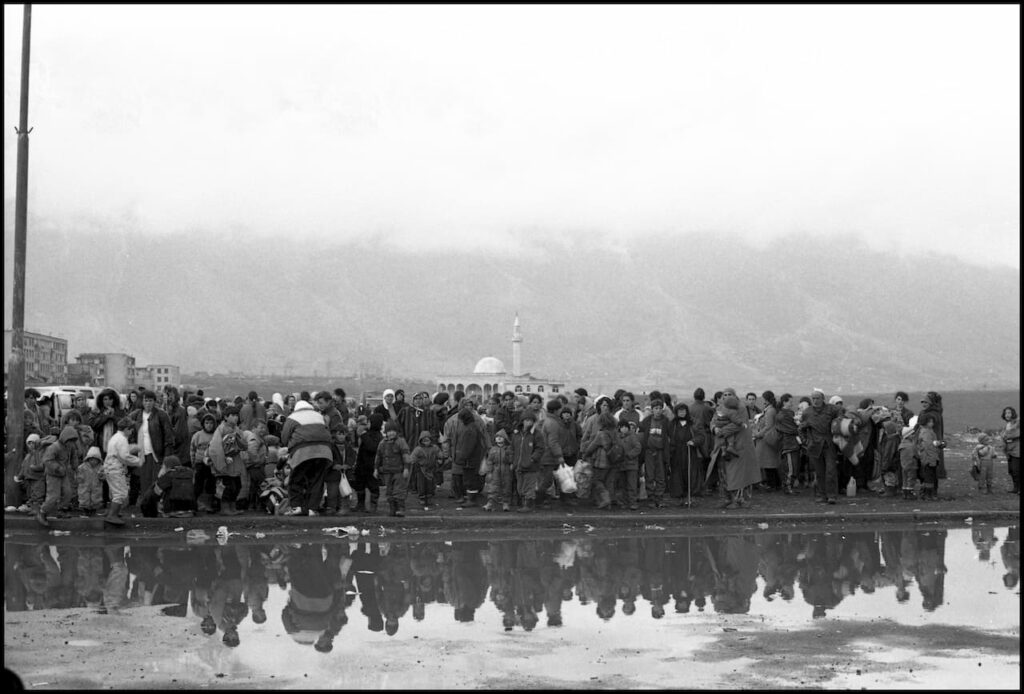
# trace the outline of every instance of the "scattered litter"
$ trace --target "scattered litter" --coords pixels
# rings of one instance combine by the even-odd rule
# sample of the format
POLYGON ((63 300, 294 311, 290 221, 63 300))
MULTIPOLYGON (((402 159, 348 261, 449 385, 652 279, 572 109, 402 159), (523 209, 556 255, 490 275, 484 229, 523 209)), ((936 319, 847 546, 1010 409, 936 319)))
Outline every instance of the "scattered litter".
POLYGON ((666 528, 662 526, 658 525, 645 525, 643 530, 665 530, 666 528))
POLYGON ((562 531, 563 533, 567 533, 572 532, 576 528, 570 524, 564 523, 562 525, 562 531))
POLYGON ((322 532, 337 535, 335 536, 348 535, 356 536, 360 535, 359 529, 351 525, 349 526, 341 526, 322 528, 322 532))
POLYGON ((174 532, 180 532, 184 531, 184 527, 176 527, 175 529, 174 527, 174 532))
POLYGON ((370 533, 371 532, 367 529, 363 529, 360 534, 363 536, 368 536, 370 533))
POLYGON ((209 535, 202 529, 192 529, 187 532, 186 537, 186 541, 192 543, 202 543, 210 539, 209 535))
POLYGON ((594 527, 588 524, 584 524, 584 528, 586 532, 592 532, 594 529, 594 527))
POLYGON ((769 525, 769 524, 765 522, 762 522, 757 524, 758 528, 763 530, 768 529, 769 525))
POLYGON ((66 536, 71 534, 71 532, 70 531, 62 530, 55 530, 50 530, 50 534, 57 536, 66 536))
POLYGON ((726 632, 736 632, 738 628, 727 627, 723 627, 723 631, 726 632))
POLYGON ((262 532, 258 532, 254 534, 257 539, 262 539, 266 537, 266 534, 262 532))
POLYGON ((216 532, 216 539, 219 545, 225 545, 231 535, 236 535, 239 533, 233 533, 229 532, 226 526, 219 526, 216 532))
POLYGON ((968 517, 964 519, 965 524, 966 523, 969 524, 973 523, 973 517, 968 517))

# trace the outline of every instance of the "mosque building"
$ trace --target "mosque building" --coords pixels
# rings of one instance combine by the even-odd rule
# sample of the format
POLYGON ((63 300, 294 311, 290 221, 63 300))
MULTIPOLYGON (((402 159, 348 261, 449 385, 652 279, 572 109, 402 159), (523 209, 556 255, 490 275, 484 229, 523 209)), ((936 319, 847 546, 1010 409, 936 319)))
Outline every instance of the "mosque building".
POLYGON ((485 399, 508 390, 518 394, 528 395, 536 392, 546 399, 564 391, 566 384, 535 377, 522 371, 521 346, 523 341, 518 314, 516 314, 513 326, 512 349, 512 374, 507 373, 505 365, 500 359, 490 356, 480 359, 471 374, 440 375, 436 378, 438 391, 452 392, 462 390, 468 396, 479 396, 485 399))

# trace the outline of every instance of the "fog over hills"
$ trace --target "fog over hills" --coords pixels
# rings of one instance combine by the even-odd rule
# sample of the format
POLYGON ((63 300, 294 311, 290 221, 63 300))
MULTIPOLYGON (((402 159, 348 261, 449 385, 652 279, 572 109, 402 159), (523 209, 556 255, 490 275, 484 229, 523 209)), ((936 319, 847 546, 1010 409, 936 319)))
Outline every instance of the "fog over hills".
MULTIPOLYGON (((524 252, 401 252, 382 244, 316 245, 283 234, 274 242, 236 232, 144 236, 109 230, 29 225, 26 329, 67 337, 71 357, 85 351, 127 351, 144 363, 178 363, 186 370, 313 373, 352 373, 359 362, 375 362, 397 375, 431 378, 436 373, 470 371, 481 356, 497 356, 511 369, 511 324, 518 311, 524 332, 523 367, 532 373, 573 383, 713 389, 730 383, 740 388, 806 391, 813 385, 848 390, 1019 388, 1020 278, 1018 269, 981 267, 926 253, 907 258, 872 251, 855 240, 790 236, 757 249, 726 235, 639 236, 623 250, 579 234, 536 241, 524 252)), ((14 233, 5 233, 5 282, 10 293, 14 233)), ((11 323, 9 299, 5 304, 5 327, 11 323)))

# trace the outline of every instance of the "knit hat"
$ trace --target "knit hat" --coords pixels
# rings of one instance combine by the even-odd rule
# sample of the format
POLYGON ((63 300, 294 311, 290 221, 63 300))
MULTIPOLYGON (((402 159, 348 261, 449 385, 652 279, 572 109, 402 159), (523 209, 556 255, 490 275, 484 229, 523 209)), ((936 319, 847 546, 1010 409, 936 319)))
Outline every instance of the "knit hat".
POLYGON ((584 388, 580 387, 580 388, 575 389, 574 393, 581 396, 585 397, 589 397, 589 395, 588 391, 584 388))
POLYGON ((163 466, 169 469, 180 466, 181 462, 177 456, 173 455, 166 455, 163 461, 163 466))
POLYGON ((382 401, 386 398, 388 394, 392 395, 394 398, 395 394, 395 391, 391 389, 385 389, 382 394, 382 401))
POLYGON ((37 433, 31 433, 27 438, 25 443, 38 442, 40 441, 40 437, 37 433))
POLYGON ((443 405, 449 400, 450 396, 447 392, 438 392, 433 398, 433 404, 438 406, 443 405))
POLYGON ((528 410, 524 410, 521 416, 520 421, 524 421, 528 419, 531 421, 536 422, 537 418, 535 413, 531 410, 527 409, 528 410))
POLYGON ((67 441, 73 440, 77 440, 79 437, 77 430, 72 426, 68 425, 63 428, 60 433, 59 437, 59 441, 63 443, 67 441))
POLYGON ((496 441, 499 437, 507 441, 509 440, 508 435, 504 429, 499 429, 494 436, 496 441))
POLYGON ((432 440, 432 433, 428 430, 424 430, 419 434, 418 440, 422 442, 425 439, 432 440))
POLYGON ((843 401, 842 397, 838 395, 833 395, 827 402, 831 405, 841 404, 843 401))
POLYGON ((983 433, 978 437, 979 444, 983 445, 987 445, 991 442, 991 437, 987 434, 983 433))
POLYGON ((85 457, 86 460, 94 458, 97 459, 102 460, 102 454, 99 447, 93 446, 89 448, 87 453, 85 457))

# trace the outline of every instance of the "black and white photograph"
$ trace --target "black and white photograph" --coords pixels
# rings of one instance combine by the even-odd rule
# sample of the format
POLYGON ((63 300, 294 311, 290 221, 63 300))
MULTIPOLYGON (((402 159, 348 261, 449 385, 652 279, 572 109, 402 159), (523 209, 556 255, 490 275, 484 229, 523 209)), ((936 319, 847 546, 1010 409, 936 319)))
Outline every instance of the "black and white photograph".
POLYGON ((4 657, 6 690, 500 690, 717 689, 1020 690, 1020 3, 979 4, 4 4, 4 657))

